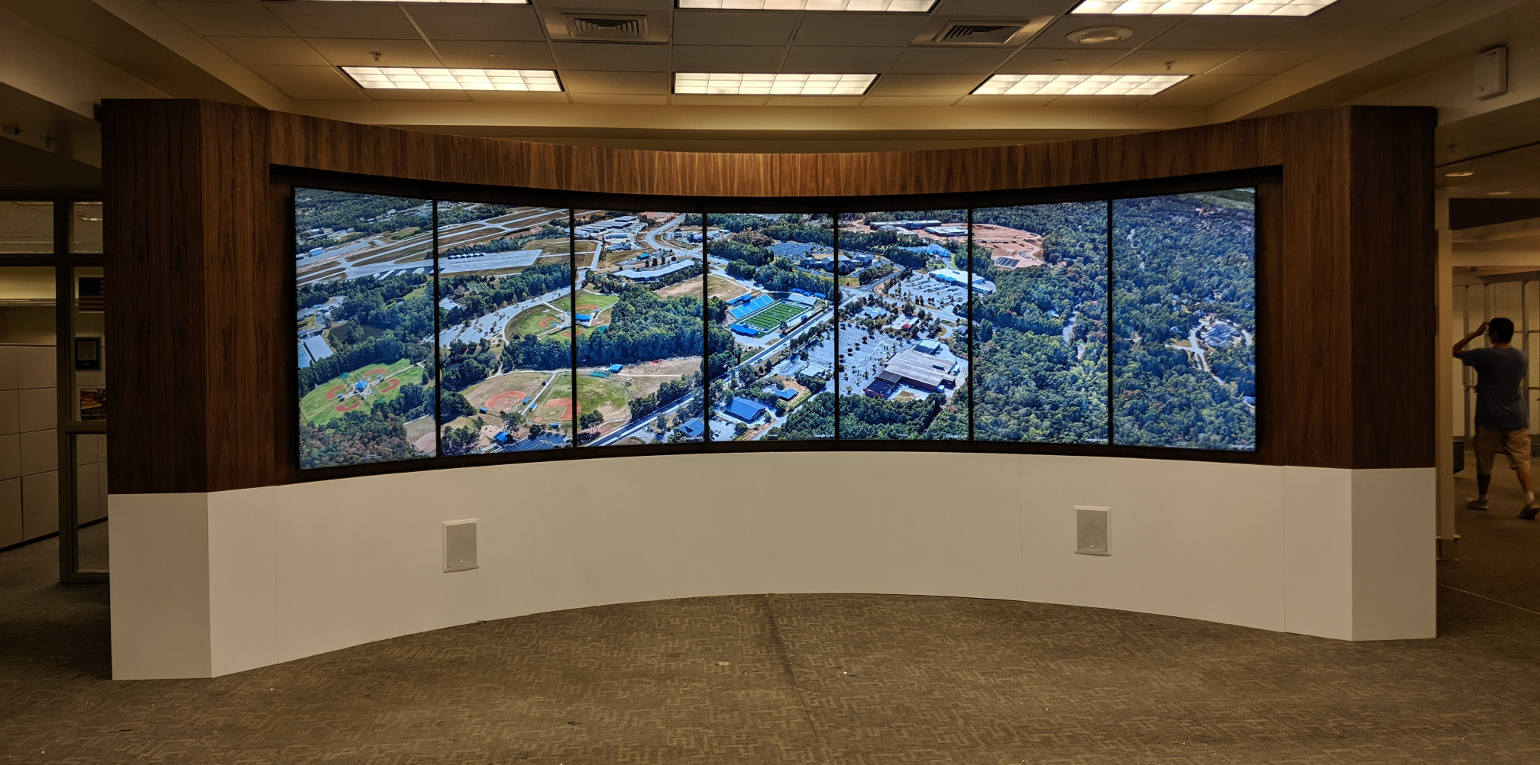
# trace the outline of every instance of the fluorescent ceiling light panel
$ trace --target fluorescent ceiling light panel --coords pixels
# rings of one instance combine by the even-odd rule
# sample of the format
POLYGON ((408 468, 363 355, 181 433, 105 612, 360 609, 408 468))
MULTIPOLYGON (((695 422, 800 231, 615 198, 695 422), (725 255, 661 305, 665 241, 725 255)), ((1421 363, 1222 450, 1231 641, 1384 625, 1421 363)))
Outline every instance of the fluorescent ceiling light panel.
POLYGON ((877 76, 876 74, 799 74, 723 73, 674 73, 674 94, 736 95, 837 95, 861 96, 865 94, 877 76))
POLYGON ((1073 14, 1181 15, 1289 16, 1308 16, 1336 2, 1336 0, 1086 0, 1073 10, 1073 14))
POLYGON ((495 91, 561 92, 562 88, 554 70, 484 69, 405 67, 343 66, 343 71, 364 89, 495 91))
POLYGON ((1010 75, 998 74, 992 76, 973 91, 973 95, 1083 95, 1106 96, 1147 96, 1156 94, 1187 78, 1189 75, 1095 75, 1073 74, 1036 74, 1010 75))
POLYGON ((681 9, 797 11, 899 12, 927 13, 934 5, 936 0, 677 0, 677 7, 681 9))

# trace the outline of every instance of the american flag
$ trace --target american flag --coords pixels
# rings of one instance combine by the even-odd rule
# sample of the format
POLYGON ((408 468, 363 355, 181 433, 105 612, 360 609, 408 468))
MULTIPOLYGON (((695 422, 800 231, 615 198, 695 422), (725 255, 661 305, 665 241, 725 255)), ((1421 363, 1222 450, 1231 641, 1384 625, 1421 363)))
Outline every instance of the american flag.
POLYGON ((82 312, 103 312, 105 308, 105 300, 103 286, 103 277, 93 276, 80 276, 78 280, 78 310, 82 312))

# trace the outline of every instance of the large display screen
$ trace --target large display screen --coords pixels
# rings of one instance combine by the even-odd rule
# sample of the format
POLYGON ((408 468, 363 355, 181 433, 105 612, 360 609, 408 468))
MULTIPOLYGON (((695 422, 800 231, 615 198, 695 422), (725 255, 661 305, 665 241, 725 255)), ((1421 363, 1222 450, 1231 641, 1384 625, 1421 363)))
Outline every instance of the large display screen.
POLYGON ((574 313, 577 330, 577 418, 580 444, 597 446, 704 441, 703 334, 705 330, 702 260, 703 238, 701 215, 675 212, 586 210, 576 213, 574 233, 578 260, 574 313))
POLYGON ((308 469, 430 457, 679 443, 943 440, 1251 451, 1256 450, 1256 189, 1246 188, 1141 197, 956 209, 821 213, 728 213, 558 208, 479 201, 434 200, 299 187, 294 189, 300 467, 308 469))
POLYGON ((711 314, 713 327, 711 439, 721 441, 832 439, 835 435, 833 388, 835 353, 832 301, 835 297, 835 277, 825 266, 835 258, 833 221, 828 215, 788 214, 710 214, 707 236, 711 268, 711 314), (732 343, 717 351, 719 339, 732 343))
POLYGON ((1256 446, 1256 390, 1255 189, 1231 190, 1116 200, 1112 202, 1112 232, 1114 359, 1114 441, 1124 445, 1220 450, 1254 450, 1256 446))
POLYGON ((968 213, 967 209, 841 213, 839 225, 839 254, 829 265, 839 281, 839 437, 843 440, 940 440, 968 438, 968 289, 967 273, 968 213))
POLYGON ((300 466, 312 468, 410 459, 436 455, 434 411, 432 203, 428 200, 315 189, 295 188, 296 285, 300 466))
POLYGON ((438 349, 440 392, 440 452, 449 455, 553 449, 570 445, 572 432, 571 326, 567 303, 570 298, 572 269, 568 210, 484 203, 438 202, 438 349))
POLYGON ((1107 202, 1097 201, 987 208, 974 210, 972 267, 976 277, 972 304, 976 336, 973 351, 974 436, 977 440, 1043 443, 1108 443, 1107 396, 1107 202))

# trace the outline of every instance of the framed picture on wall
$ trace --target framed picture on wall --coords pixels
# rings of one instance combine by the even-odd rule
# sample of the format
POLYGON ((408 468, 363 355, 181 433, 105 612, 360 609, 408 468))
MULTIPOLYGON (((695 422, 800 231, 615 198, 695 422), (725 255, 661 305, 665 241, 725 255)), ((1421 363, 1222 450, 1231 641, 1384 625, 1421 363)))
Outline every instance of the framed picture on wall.
POLYGON ((100 421, 106 419, 106 389, 101 387, 79 388, 79 421, 100 421))
POLYGON ((86 338, 76 338, 74 342, 74 366, 76 370, 99 370, 101 366, 101 338, 90 337, 86 338))

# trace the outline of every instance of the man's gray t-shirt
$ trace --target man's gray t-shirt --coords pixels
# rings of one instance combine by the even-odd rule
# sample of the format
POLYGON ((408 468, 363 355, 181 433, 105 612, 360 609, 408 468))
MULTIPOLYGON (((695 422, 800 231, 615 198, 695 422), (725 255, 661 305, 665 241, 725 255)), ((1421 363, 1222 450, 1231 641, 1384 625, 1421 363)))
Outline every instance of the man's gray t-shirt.
POLYGON ((1472 367, 1477 371, 1477 402, 1475 420, 1476 425, 1499 430, 1528 429, 1527 403, 1523 388, 1527 372, 1527 358, 1523 352, 1511 346, 1465 350, 1458 355, 1465 365, 1472 367))

